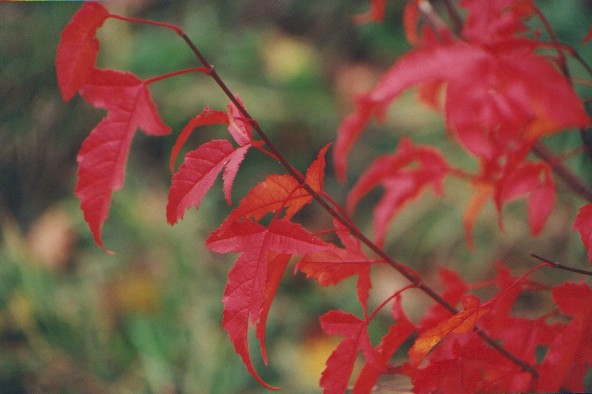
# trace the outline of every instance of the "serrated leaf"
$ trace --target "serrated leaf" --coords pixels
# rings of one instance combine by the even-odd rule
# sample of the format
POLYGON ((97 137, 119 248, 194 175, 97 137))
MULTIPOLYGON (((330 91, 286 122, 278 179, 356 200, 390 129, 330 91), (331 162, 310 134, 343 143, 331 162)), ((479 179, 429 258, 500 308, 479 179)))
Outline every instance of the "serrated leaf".
POLYGON ((320 383, 325 393, 329 394, 333 393, 340 394, 345 392, 357 358, 358 352, 362 352, 366 360, 375 365, 379 364, 368 334, 367 322, 358 318, 351 314, 340 311, 330 311, 323 315, 320 319, 322 330, 331 335, 337 335, 345 337, 333 352, 327 360, 325 370, 323 371, 320 383))
POLYGON ((224 112, 212 110, 206 107, 201 113, 193 117, 182 130, 177 139, 173 147, 171 152, 170 169, 171 173, 174 173, 174 166, 179 153, 186 141, 196 128, 205 125, 224 124, 228 124, 228 117, 224 112))
POLYGON ((264 343, 265 329, 264 325, 274 293, 288 258, 293 254, 302 254, 321 250, 326 247, 324 243, 299 225, 283 220, 275 220, 267 227, 251 221, 230 223, 212 232, 206 243, 210 250, 221 253, 242 252, 229 275, 223 298, 224 307, 223 320, 223 327, 227 332, 237 352, 241 357, 250 373, 265 387, 272 388, 259 377, 252 364, 248 346, 248 330, 250 326, 257 325, 257 334, 265 362, 267 357, 264 343), (281 265, 268 268, 271 263, 281 265), (276 257, 278 253, 287 257, 276 257))
POLYGON ((353 390, 353 394, 360 394, 372 392, 378 379, 385 370, 393 355, 415 330, 414 326, 403 312, 401 305, 401 298, 397 296, 394 307, 399 317, 396 324, 391 325, 379 344, 375 347, 376 359, 376 363, 366 362, 356 380, 353 390))
POLYGON ((69 101, 87 81, 94 68, 99 48, 99 42, 96 37, 96 32, 102 25, 109 15, 108 10, 96 2, 85 2, 82 7, 73 16, 62 32, 56 55, 56 68, 58 83, 64 101, 69 101))
POLYGON ((183 163, 173 177, 171 187, 169 191, 167 209, 167 221, 171 224, 175 224, 184 214, 186 210, 193 206, 198 208, 204 196, 214 183, 218 175, 227 163, 233 160, 234 156, 244 157, 244 152, 237 151, 227 140, 212 140, 202 145, 197 149, 191 152, 186 155, 183 163))
POLYGON ((133 74, 110 70, 95 69, 84 86, 79 90, 82 97, 96 107, 107 109, 107 114, 84 141, 77 157, 79 166, 76 193, 81 202, 81 209, 97 244, 103 246, 101 235, 102 226, 108 216, 112 191, 120 189, 124 182, 125 170, 132 138, 137 128, 150 135, 165 135, 170 133, 170 128, 164 124, 145 84, 133 74))

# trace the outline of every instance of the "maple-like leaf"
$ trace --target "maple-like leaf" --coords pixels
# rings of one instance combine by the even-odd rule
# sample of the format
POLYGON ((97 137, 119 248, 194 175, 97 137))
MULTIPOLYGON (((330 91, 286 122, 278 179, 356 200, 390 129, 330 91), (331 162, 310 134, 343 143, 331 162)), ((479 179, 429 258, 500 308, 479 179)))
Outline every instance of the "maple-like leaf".
POLYGON ((592 264, 592 203, 581 207, 575 220, 573 227, 574 231, 579 231, 582 242, 588 253, 589 259, 592 264))
POLYGON ((360 304, 366 311, 369 292, 371 287, 370 272, 371 265, 374 261, 366 256, 361 247, 360 241, 352 236, 340 223, 334 220, 334 224, 338 230, 337 234, 345 248, 341 248, 333 244, 329 244, 326 250, 306 254, 298 264, 295 269, 302 272, 309 278, 315 278, 321 286, 327 286, 334 285, 351 276, 358 275, 357 293, 360 304))
POLYGON ((373 346, 368 335, 368 322, 362 320, 351 314, 341 311, 330 311, 323 315, 320 319, 322 330, 331 335, 337 335, 345 337, 333 352, 327 360, 325 369, 322 374, 320 385, 324 389, 324 393, 331 394, 331 393, 340 394, 345 392, 359 352, 361 351, 366 361, 379 366, 373 346))
POLYGON ((83 143, 77 158, 79 166, 76 194, 81 199, 81 209, 97 244, 103 246, 101 235, 102 225, 108 216, 112 191, 120 189, 124 182, 125 168, 129 153, 131 142, 135 132, 139 128, 149 135, 165 135, 170 133, 170 128, 163 122, 144 82, 132 74, 111 70, 95 69, 80 90, 82 97, 96 107, 107 109, 108 113, 92 131, 83 143))
POLYGON ((448 165, 440 153, 434 148, 423 146, 415 146, 409 139, 403 138, 400 143, 395 154, 379 156, 366 170, 351 190, 348 196, 347 205, 348 210, 353 211, 361 198, 377 186, 380 185, 385 189, 385 193, 374 210, 374 232, 377 245, 382 245, 386 236, 388 225, 406 204, 417 198, 422 190, 431 185, 437 194, 442 194, 442 181, 448 170, 448 165))
POLYGON ((169 191, 167 209, 167 221, 171 224, 175 224, 192 205, 198 208, 204 196, 214 183, 218 175, 225 167, 231 169, 231 177, 225 177, 225 183, 232 181, 240 163, 243 159, 249 146, 235 149, 228 140, 218 139, 203 144, 195 150, 188 153, 178 171, 173 175, 171 187, 169 191))
MULTIPOLYGON (((261 319, 266 319, 271 299, 285 265, 284 257, 279 259, 282 269, 268 267, 271 263, 278 263, 277 254, 303 254, 326 249, 325 243, 298 225, 284 220, 274 220, 267 228, 252 221, 234 222, 229 226, 223 226, 211 233, 206 243, 210 250, 220 253, 237 252, 241 253, 230 272, 224 294, 223 328, 227 331, 237 353, 241 357, 249 372, 265 387, 274 388, 263 381, 255 370, 250 357, 248 343, 248 327, 261 323, 261 319)), ((260 340, 265 337, 265 329, 258 325, 256 334, 260 340)), ((266 354, 263 340, 261 345, 264 358, 266 354)))
POLYGON ((385 370, 393 355, 415 330, 415 327, 403 311, 401 304, 401 297, 396 297, 393 307, 393 316, 397 323, 392 325, 375 348, 376 359, 376 363, 366 362, 360 372, 356 380, 353 390, 353 394, 360 394, 372 392, 378 379, 385 370))
POLYGON ((56 55, 56 68, 58 83, 64 101, 69 101, 87 81, 94 68, 99 48, 99 42, 96 37, 96 32, 102 25, 109 15, 108 10, 96 2, 86 2, 73 16, 62 32, 56 55))
POLYGON ((553 392, 564 391, 584 392, 583 380, 592 362, 592 319, 592 289, 584 283, 577 284, 568 282, 553 289, 553 299, 561 313, 573 319, 562 329, 554 339, 546 353, 543 362, 538 366, 539 376, 537 383, 537 391, 553 392))
POLYGON ((409 358, 411 365, 418 366, 431 350, 450 334, 467 333, 472 331, 479 318, 486 314, 492 308, 489 306, 481 306, 478 297, 471 295, 466 295, 463 300, 463 310, 456 314, 440 322, 435 326, 425 331, 421 332, 409 351, 409 358))

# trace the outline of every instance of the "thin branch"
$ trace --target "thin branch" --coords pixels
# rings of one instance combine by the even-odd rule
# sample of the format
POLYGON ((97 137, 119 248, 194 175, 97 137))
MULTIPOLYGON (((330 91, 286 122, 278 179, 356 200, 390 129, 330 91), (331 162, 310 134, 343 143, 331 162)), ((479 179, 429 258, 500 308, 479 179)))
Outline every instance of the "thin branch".
POLYGON ((561 264, 562 263, 555 262, 543 257, 531 252, 529 255, 534 258, 546 263, 556 268, 568 271, 585 275, 592 276, 592 271, 575 268, 561 264))
POLYGON ((573 172, 561 163, 561 161, 557 160, 555 156, 543 143, 539 141, 534 146, 532 150, 534 154, 549 164, 555 173, 557 175, 564 181, 571 190, 585 199, 590 202, 592 202, 592 189, 585 185, 580 178, 576 176, 573 172))

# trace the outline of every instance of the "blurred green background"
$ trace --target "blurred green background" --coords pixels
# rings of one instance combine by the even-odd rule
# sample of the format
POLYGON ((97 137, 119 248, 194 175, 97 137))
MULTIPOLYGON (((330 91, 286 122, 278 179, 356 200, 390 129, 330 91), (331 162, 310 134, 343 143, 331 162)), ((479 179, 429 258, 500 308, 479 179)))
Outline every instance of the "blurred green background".
MULTIPOLYGON (((176 136, 189 118, 207 106, 223 110, 228 102, 211 80, 201 75, 185 75, 150 86, 165 121, 175 130, 172 136, 156 139, 138 133, 133 142, 124 190, 114 194, 110 216, 103 231, 105 244, 117 254, 109 257, 93 243, 74 196, 77 149, 103 115, 78 98, 63 104, 56 85, 54 58, 60 33, 80 3, 0 3, 0 392, 5 393, 139 393, 254 393, 263 391, 246 371, 220 326, 224 280, 235 256, 217 256, 205 249, 204 240, 229 212, 217 183, 198 211, 189 211, 179 225, 168 227, 165 218, 169 153, 176 136)), ((403 2, 391 1, 385 25, 354 25, 351 16, 368 10, 365 1, 229 0, 174 1, 133 0, 104 3, 112 12, 177 24, 185 30, 293 164, 304 171, 322 146, 333 140, 339 123, 351 108, 353 96, 370 88, 396 57, 408 50, 400 22, 403 2)), ((493 276, 492 263, 499 259, 519 273, 536 263, 527 257, 530 251, 577 266, 587 266, 585 254, 570 226, 580 202, 559 183, 559 203, 539 239, 530 238, 523 201, 504 209, 505 232, 498 231, 496 211, 489 205, 475 227, 476 251, 469 251, 463 241, 462 214, 471 192, 465 185, 451 180, 442 199, 427 194, 394 221, 388 248, 394 257, 409 263, 437 287, 436 270, 442 264, 459 270, 471 281, 493 276)), ((357 313, 354 281, 325 290, 299 276, 286 275, 272 310, 269 325, 270 367, 256 366, 265 379, 292 392, 316 392, 325 359, 338 342, 321 334, 316 317, 330 309, 339 307, 357 313)), ((101 30, 100 66, 128 70, 143 78, 196 65, 191 51, 171 31, 109 20, 101 30)), ((440 116, 417 104, 413 94, 406 94, 392 109, 385 125, 374 125, 350 160, 350 185, 376 154, 392 152, 401 136, 410 135, 416 142, 440 145, 450 161, 474 169, 475 163, 445 138, 440 116)), ((591 50, 580 45, 592 21, 592 7, 588 1, 539 2, 560 37, 591 60, 591 50)), ((275 163, 254 152, 249 155, 234 190, 235 202, 268 173, 284 171, 275 163)), ((372 301, 375 305, 405 283, 393 272, 377 271, 372 301)), ((309 229, 320 230, 330 226, 330 219, 311 206, 298 217, 309 229)), ((548 140, 557 153, 579 146, 578 134, 571 132, 548 140)), ((381 195, 377 192, 365 199, 355 219, 369 230, 372 206, 381 195)), ((224 129, 213 127, 194 133, 187 146, 224 136, 224 129)), ((335 183, 330 164, 325 187, 336 200, 343 202, 348 188, 335 183)), ((590 183, 590 161, 578 154, 567 163, 590 183)), ((411 315, 419 315, 427 300, 411 291, 405 302, 411 315)), ((536 277, 553 283, 567 277, 549 270, 536 277)), ((534 296, 523 303, 535 309, 545 301, 534 296)), ((378 339, 388 319, 385 315, 375 329, 378 339)), ((574 63, 574 74, 583 75, 574 63)), ((255 345, 252 358, 259 360, 255 345)))

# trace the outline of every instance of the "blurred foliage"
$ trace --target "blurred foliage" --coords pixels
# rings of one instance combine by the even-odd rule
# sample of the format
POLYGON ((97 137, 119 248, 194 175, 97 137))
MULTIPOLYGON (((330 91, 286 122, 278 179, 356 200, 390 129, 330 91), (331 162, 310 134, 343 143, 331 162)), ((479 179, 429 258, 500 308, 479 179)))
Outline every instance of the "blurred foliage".
MULTIPOLYGON (((73 196, 77 149, 103 114, 76 98, 64 105, 57 89, 53 62, 60 31, 80 5, 73 3, 0 4, 0 281, 0 393, 104 393, 240 393, 262 391, 246 371, 220 327, 223 288, 233 256, 217 256, 204 249, 204 239, 229 211, 218 190, 213 190, 197 212, 187 213, 184 221, 171 229, 165 222, 166 193, 170 179, 167 159, 175 137, 156 139, 137 134, 132 148, 125 188, 114 195, 110 217, 104 229, 105 244, 118 253, 108 257, 95 246, 73 196)), ((350 111, 354 95, 368 89, 396 57, 409 49, 400 26, 402 2, 392 2, 385 25, 352 25, 351 15, 367 10, 368 3, 351 0, 326 1, 272 0, 207 0, 199 1, 132 0, 105 3, 111 11, 181 25, 290 160, 300 169, 305 169, 323 145, 333 140, 340 120, 350 111)), ((512 204, 504 213, 505 232, 497 231, 497 215, 491 206, 477 222, 475 252, 466 249, 462 231, 462 210, 468 200, 467 186, 449 181, 443 200, 427 195, 403 212, 392 226, 390 253, 423 272, 427 281, 435 283, 436 268, 444 264, 461 270, 470 280, 488 277, 496 258, 517 269, 534 264, 526 256, 530 250, 576 265, 585 262, 584 253, 570 227, 579 202, 561 187, 560 203, 538 240, 529 238, 523 203, 512 204)), ((257 365, 264 378, 293 392, 316 392, 319 374, 336 341, 321 334, 316 317, 329 309, 339 307, 358 313, 352 281, 325 290, 299 276, 285 279, 271 312, 269 334, 271 366, 257 365)), ((101 66, 128 70, 146 77, 196 65, 191 51, 170 31, 109 20, 101 31, 101 66)), ((460 165, 476 165, 445 138, 440 116, 418 105, 410 92, 394 106, 385 125, 374 125, 352 158, 350 184, 376 154, 393 151, 400 136, 412 134, 414 141, 441 146, 449 160, 460 165)), ((228 102, 211 81, 201 75, 186 75, 153 85, 153 94, 167 123, 178 133, 189 118, 207 106, 222 110, 228 102)), ((590 60, 592 52, 580 44, 591 21, 592 9, 587 1, 540 1, 558 35, 590 60)), ((235 190, 235 202, 266 174, 283 170, 255 152, 250 154, 235 190)), ((395 273, 377 269, 372 302, 378 303, 403 282, 395 273)), ((326 228, 331 220, 311 206, 299 218, 312 230, 326 228)), ((554 149, 560 153, 579 146, 577 133, 565 133, 550 140, 554 149)), ((366 199, 355 220, 368 229, 377 194, 366 199)), ((567 163, 590 180, 590 162, 578 155, 567 163)), ((195 133, 188 145, 194 147, 224 129, 208 128, 195 133)), ((405 303, 415 317, 427 302, 411 292, 405 303)), ((327 176, 327 190, 336 200, 343 201, 346 189, 327 176)), ((543 280, 558 281, 564 277, 554 272, 543 280)), ((375 329, 378 338, 383 328, 379 320, 375 329)), ((527 300, 536 308, 542 300, 527 300)))

